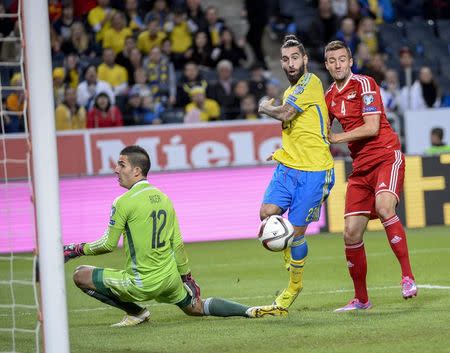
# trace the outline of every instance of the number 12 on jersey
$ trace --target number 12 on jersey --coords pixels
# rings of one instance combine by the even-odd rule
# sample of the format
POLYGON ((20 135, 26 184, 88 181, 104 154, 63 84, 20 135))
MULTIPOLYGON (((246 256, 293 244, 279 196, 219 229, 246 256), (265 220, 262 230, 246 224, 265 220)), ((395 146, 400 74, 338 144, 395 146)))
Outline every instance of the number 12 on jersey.
POLYGON ((154 211, 149 215, 152 219, 152 232, 151 236, 152 240, 152 247, 153 249, 158 248, 165 246, 165 241, 161 241, 161 234, 166 224, 167 216, 166 211, 164 210, 160 210, 158 211, 154 211), (157 223, 159 223, 159 227, 157 227, 157 223))

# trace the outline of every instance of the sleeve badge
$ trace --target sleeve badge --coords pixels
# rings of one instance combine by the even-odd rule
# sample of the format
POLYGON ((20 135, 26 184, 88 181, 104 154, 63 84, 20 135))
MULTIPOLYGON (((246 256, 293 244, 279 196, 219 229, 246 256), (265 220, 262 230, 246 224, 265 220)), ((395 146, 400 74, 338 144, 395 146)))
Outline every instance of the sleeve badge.
POLYGON ((372 94, 368 94, 363 96, 363 100, 365 105, 369 105, 374 102, 374 96, 372 94))

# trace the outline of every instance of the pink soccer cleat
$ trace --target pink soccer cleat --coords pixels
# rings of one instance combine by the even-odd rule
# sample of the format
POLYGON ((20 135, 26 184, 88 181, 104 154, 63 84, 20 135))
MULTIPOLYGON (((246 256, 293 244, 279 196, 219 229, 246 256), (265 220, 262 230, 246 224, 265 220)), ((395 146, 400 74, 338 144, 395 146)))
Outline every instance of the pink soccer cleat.
POLYGON ((343 307, 334 310, 334 312, 342 312, 358 310, 366 310, 371 308, 373 306, 372 305, 369 299, 366 303, 361 303, 357 298, 353 298, 348 304, 343 307))
POLYGON ((417 292, 418 290, 414 280, 407 276, 405 276, 404 278, 403 276, 401 283, 402 291, 402 295, 405 300, 409 298, 411 298, 417 296, 417 292))

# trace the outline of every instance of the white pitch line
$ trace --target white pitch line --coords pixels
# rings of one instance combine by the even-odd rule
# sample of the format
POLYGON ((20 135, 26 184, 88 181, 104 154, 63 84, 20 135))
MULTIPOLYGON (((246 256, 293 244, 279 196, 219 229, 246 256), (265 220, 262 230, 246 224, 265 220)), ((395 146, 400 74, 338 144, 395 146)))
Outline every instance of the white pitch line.
MULTIPOLYGON (((349 292, 353 292, 355 289, 335 289, 337 290, 321 291, 302 292, 302 296, 308 295, 333 294, 349 292)), ((77 309, 69 310, 69 313, 78 313, 94 311, 100 311, 114 309, 109 306, 102 306, 104 307, 87 308, 81 309, 77 309)), ((445 290, 450 290, 450 286, 446 286, 426 284, 418 285, 416 286, 422 289, 445 290)), ((275 295, 264 295, 262 296, 240 297, 234 297, 228 298, 234 300, 247 300, 256 299, 273 298, 275 295)), ((399 289, 401 286, 385 286, 381 287, 372 287, 368 289, 369 291, 380 290, 395 289, 399 289)), ((173 304, 159 303, 151 303, 145 305, 148 307, 169 305, 173 304)), ((35 312, 25 312, 19 314, 23 316, 28 315, 35 315, 35 312)), ((5 314, 0 314, 0 317, 4 317, 11 316, 5 314)))

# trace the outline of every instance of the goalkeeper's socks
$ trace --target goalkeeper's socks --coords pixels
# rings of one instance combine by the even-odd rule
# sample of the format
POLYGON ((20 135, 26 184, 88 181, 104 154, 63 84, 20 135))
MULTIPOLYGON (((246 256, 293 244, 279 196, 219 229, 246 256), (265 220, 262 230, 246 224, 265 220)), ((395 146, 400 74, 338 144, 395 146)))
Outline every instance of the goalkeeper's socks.
POLYGON ((291 249, 290 274, 290 278, 288 287, 288 291, 292 293, 297 293, 302 289, 303 285, 303 272, 306 259, 308 252, 308 248, 306 240, 303 234, 300 236, 294 237, 291 249))
POLYGON ((207 298, 204 302, 204 315, 208 315, 222 317, 236 316, 240 316, 247 317, 246 312, 250 307, 239 303, 220 298, 207 298))
POLYGON ((366 284, 367 264, 365 250, 363 241, 356 244, 345 244, 345 252, 347 261, 347 265, 349 270, 350 275, 353 281, 355 292, 355 297, 362 303, 368 302, 368 296, 366 284))
POLYGON ((412 272, 409 258, 407 242, 406 238, 406 234, 402 225, 397 215, 395 215, 388 219, 383 221, 383 225, 385 229, 389 243, 391 247, 400 264, 402 272, 402 277, 408 277, 414 279, 412 272))
POLYGON ((91 289, 84 289, 83 287, 82 291, 88 295, 108 305, 115 307, 124 311, 128 314, 135 316, 141 313, 144 308, 134 303, 130 302, 124 302, 119 299, 112 293, 108 296, 91 289))

